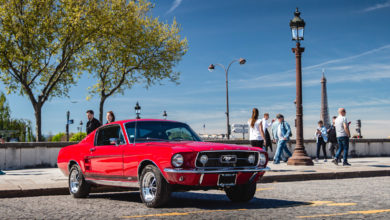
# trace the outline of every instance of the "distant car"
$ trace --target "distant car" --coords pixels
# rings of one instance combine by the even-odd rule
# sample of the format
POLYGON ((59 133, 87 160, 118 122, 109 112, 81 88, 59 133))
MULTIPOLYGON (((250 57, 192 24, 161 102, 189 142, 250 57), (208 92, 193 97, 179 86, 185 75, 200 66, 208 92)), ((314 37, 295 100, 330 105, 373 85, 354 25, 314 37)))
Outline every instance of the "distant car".
POLYGON ((69 190, 71 195, 76 198, 88 197, 91 186, 102 185, 125 187, 139 187, 142 201, 149 207, 158 207, 167 202, 172 191, 219 189, 223 189, 230 200, 237 202, 245 202, 252 199, 256 191, 256 182, 267 171, 268 154, 261 149, 245 146, 203 142, 193 130, 186 123, 164 120, 142 119, 120 121, 102 126, 90 134, 78 144, 65 147, 60 150, 58 158, 58 166, 64 174, 69 177, 69 190))

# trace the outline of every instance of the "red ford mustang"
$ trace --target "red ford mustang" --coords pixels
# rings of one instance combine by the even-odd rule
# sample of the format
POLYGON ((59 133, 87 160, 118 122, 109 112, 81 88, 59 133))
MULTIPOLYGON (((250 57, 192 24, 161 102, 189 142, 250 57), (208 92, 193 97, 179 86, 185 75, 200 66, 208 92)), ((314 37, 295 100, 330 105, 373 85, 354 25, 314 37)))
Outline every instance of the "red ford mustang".
POLYGON ((164 120, 141 119, 120 121, 105 125, 99 128, 77 144, 65 147, 60 150, 58 158, 58 166, 64 174, 69 177, 69 191, 74 198, 88 197, 91 186, 102 185, 125 187, 139 187, 142 201, 149 207, 157 207, 163 205, 169 198, 172 191, 184 190, 211 189, 223 189, 231 201, 242 202, 251 200, 256 192, 256 182, 267 171, 268 154, 261 149, 245 146, 203 142, 186 123, 164 120))

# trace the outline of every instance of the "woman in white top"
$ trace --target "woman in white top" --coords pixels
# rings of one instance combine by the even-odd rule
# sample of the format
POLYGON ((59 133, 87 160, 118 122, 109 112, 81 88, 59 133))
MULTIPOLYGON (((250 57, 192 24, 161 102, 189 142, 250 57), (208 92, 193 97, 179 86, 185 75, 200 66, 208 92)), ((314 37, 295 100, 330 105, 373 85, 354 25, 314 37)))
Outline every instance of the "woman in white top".
POLYGON ((250 118, 248 122, 249 128, 249 138, 250 142, 253 147, 258 147, 262 148, 264 145, 264 132, 263 128, 262 121, 263 120, 259 119, 258 120, 259 112, 257 108, 253 108, 252 112, 252 116, 251 119, 250 118))

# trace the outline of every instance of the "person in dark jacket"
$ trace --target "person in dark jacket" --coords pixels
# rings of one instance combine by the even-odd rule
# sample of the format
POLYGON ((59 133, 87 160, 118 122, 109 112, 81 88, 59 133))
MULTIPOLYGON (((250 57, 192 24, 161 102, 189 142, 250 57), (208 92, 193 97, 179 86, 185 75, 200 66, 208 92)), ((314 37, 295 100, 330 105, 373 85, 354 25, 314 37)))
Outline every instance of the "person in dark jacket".
MULTIPOLYGON (((338 149, 338 144, 336 134, 336 130, 334 124, 335 124, 335 120, 337 117, 338 116, 333 116, 332 120, 332 124, 328 130, 327 129, 328 134, 329 150, 331 154, 331 157, 334 158, 335 154, 335 153, 338 149)), ((338 160, 341 161, 341 157, 339 157, 338 160)))
POLYGON ((94 114, 93 110, 89 110, 85 113, 87 114, 88 121, 86 125, 86 130, 87 134, 89 134, 102 125, 101 124, 95 117, 94 119, 94 114))

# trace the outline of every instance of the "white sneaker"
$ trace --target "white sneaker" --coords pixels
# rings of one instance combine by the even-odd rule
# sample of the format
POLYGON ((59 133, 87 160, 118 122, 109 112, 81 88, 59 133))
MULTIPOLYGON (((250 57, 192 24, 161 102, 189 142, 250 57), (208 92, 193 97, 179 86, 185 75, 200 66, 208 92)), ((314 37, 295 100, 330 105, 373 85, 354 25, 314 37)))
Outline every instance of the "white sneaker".
POLYGON ((318 162, 318 158, 317 159, 316 157, 315 162, 318 162))

